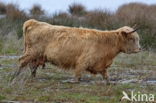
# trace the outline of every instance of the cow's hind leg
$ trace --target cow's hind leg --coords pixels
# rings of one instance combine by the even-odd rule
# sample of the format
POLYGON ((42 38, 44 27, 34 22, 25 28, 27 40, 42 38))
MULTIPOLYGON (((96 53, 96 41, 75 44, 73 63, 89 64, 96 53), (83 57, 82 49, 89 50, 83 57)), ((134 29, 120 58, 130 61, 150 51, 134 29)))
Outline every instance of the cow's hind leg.
POLYGON ((28 63, 32 61, 32 59, 33 59, 31 55, 26 55, 22 57, 22 59, 21 57, 19 61, 20 63, 19 69, 16 71, 15 76, 18 76, 21 72, 24 67, 27 66, 28 63))
POLYGON ((42 57, 40 63, 41 61, 40 65, 41 63, 42 69, 45 69, 45 65, 46 59, 45 57, 42 57))
POLYGON ((11 79, 11 81, 20 74, 24 67, 28 65, 27 64, 31 61, 32 57, 29 55, 25 55, 23 56, 19 59, 20 65, 17 70, 17 72, 16 70, 11 79))
POLYGON ((31 72, 31 77, 36 77, 36 73, 38 66, 34 63, 30 63, 29 65, 31 72))
POLYGON ((45 69, 45 62, 42 66, 42 69, 45 69))

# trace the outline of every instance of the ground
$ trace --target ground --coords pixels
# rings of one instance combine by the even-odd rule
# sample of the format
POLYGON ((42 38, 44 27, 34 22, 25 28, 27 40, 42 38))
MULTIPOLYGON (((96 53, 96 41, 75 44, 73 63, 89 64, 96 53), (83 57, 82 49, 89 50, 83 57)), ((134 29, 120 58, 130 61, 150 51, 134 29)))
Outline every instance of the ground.
MULTIPOLYGON (((140 53, 128 55, 129 54, 121 54, 116 57, 112 65, 109 69, 110 78, 111 82, 111 85, 107 85, 102 81, 102 77, 99 75, 95 76, 88 73, 84 73, 83 77, 83 81, 79 83, 74 83, 68 82, 74 77, 72 71, 65 71, 49 64, 47 64, 45 69, 38 68, 37 77, 33 79, 30 76, 30 72, 27 68, 23 74, 11 83, 10 79, 13 73, 16 71, 18 63, 18 57, 11 56, 11 57, 0 56, 0 101, 4 103, 13 103, 17 101, 22 101, 22 103, 131 103, 125 100, 120 102, 120 100, 123 96, 122 91, 124 91, 130 95, 131 91, 149 94, 153 94, 156 96, 156 54, 152 52, 145 51, 140 53)), ((156 98, 155 96, 155 101, 151 103, 156 103, 156 98)), ((142 103, 149 103, 151 102, 139 102, 142 103)))

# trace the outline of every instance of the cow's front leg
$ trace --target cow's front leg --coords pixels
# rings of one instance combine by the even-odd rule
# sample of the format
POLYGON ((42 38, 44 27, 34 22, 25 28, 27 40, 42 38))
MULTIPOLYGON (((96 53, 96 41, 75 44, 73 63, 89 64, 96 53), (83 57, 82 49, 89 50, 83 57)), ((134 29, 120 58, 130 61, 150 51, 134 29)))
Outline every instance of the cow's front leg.
POLYGON ((108 74, 106 69, 102 71, 101 74, 104 80, 105 79, 106 80, 106 84, 109 85, 110 85, 109 75, 108 74))
POLYGON ((82 64, 77 66, 76 65, 75 74, 75 81, 78 82, 81 80, 82 72, 85 71, 86 67, 84 63, 84 65, 82 64))
POLYGON ((79 82, 81 79, 81 74, 82 70, 78 68, 75 70, 75 75, 74 82, 79 82))

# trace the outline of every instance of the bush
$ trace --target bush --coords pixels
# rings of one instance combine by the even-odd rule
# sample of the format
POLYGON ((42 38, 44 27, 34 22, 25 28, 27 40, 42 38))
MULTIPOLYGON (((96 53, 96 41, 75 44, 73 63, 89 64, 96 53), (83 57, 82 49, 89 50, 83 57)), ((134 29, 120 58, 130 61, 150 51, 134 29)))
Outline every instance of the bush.
POLYGON ((12 4, 8 4, 6 7, 6 14, 9 19, 14 20, 26 19, 26 15, 24 11, 19 10, 18 5, 12 4))
POLYGON ((32 15, 34 18, 38 18, 43 15, 44 15, 44 11, 41 7, 40 5, 34 5, 30 10, 31 17, 32 15))
POLYGON ((51 22, 51 24, 55 25, 59 25, 72 26, 72 21, 70 19, 69 15, 67 13, 61 12, 63 13, 55 13, 52 18, 50 22, 51 22))
POLYGON ((18 32, 17 33, 18 38, 22 37, 23 33, 22 32, 22 28, 24 21, 24 20, 19 19, 21 20, 13 20, 11 19, 10 21, 10 18, 2 18, 4 19, 0 19, 0 35, 4 36, 9 34, 10 32, 14 31, 18 32))
POLYGON ((6 14, 6 5, 4 3, 0 2, 0 14, 6 14))
POLYGON ((23 29, 22 29, 24 21, 17 21, 16 25, 17 23, 15 30, 16 28, 16 33, 19 40, 23 35, 23 29))
POLYGON ((73 27, 73 26, 77 26, 78 22, 77 24, 78 20, 75 19, 71 16, 64 12, 59 12, 61 13, 56 13, 54 14, 52 19, 51 20, 51 24, 56 25, 61 25, 73 27))
POLYGON ((83 4, 79 4, 73 3, 75 4, 70 5, 68 10, 70 14, 78 16, 84 16, 82 15, 86 14, 87 11, 86 10, 85 6, 81 5, 83 4))
POLYGON ((140 19, 145 19, 147 17, 145 13, 147 10, 148 6, 144 4, 138 3, 129 3, 131 4, 127 4, 120 6, 122 7, 119 7, 116 13, 116 16, 121 23, 125 25, 129 25, 136 24, 138 22, 140 22, 140 19))
POLYGON ((112 22, 112 14, 110 12, 101 10, 93 10, 95 11, 88 12, 88 14, 86 16, 86 20, 88 25, 92 28, 103 29, 104 30, 108 29, 112 29, 112 25, 113 27, 112 22))

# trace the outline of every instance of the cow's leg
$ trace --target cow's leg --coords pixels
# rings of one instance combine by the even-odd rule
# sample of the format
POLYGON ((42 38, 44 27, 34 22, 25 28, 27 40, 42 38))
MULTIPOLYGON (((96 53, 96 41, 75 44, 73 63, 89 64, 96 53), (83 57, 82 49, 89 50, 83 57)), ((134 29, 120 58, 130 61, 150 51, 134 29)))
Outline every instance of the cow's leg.
POLYGON ((37 67, 36 63, 32 62, 34 63, 30 63, 29 65, 31 72, 31 77, 36 77, 36 73, 38 66, 37 67))
POLYGON ((27 55, 25 57, 24 55, 21 59, 20 57, 19 63, 20 61, 20 65, 18 71, 16 72, 16 76, 19 75, 22 70, 26 65, 27 67, 27 64, 31 61, 32 61, 33 58, 31 57, 33 56, 27 55))
POLYGON ((29 66, 31 71, 31 75, 32 77, 36 77, 36 72, 39 66, 41 65, 42 66, 42 70, 45 66, 45 59, 43 58, 39 58, 35 60, 30 63, 29 66))
POLYGON ((102 72, 100 72, 103 77, 103 79, 106 79, 106 84, 109 85, 110 83, 109 76, 107 72, 107 69, 103 70, 102 72))
POLYGON ((36 76, 37 67, 35 67, 31 72, 31 76, 35 78, 36 76))
POLYGON ((82 72, 86 70, 86 68, 85 64, 83 64, 85 65, 81 64, 77 66, 76 65, 75 74, 75 81, 78 82, 81 80, 81 76, 82 72))
POLYGON ((81 79, 81 71, 83 70, 79 69, 76 69, 75 72, 75 82, 79 82, 81 79))
POLYGON ((32 60, 32 56, 28 55, 25 55, 21 57, 19 61, 20 63, 20 65, 18 69, 14 74, 11 79, 11 81, 21 73, 22 69, 26 66, 27 66, 28 63, 32 60))
POLYGON ((28 54, 24 54, 23 56, 19 58, 19 62, 20 61, 27 57, 28 56, 30 56, 28 54))
POLYGON ((42 66, 42 69, 45 69, 45 62, 42 66))
POLYGON ((46 59, 44 56, 43 59, 41 63, 42 67, 42 69, 45 69, 45 65, 46 59))

